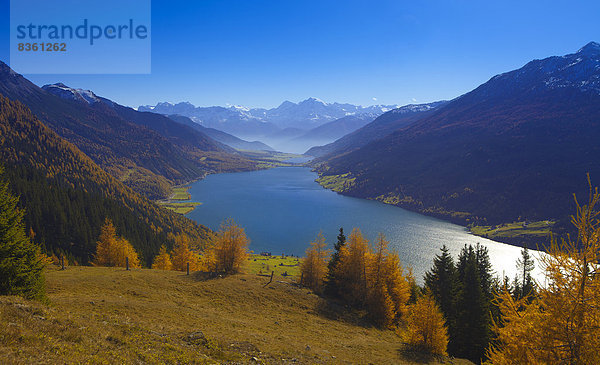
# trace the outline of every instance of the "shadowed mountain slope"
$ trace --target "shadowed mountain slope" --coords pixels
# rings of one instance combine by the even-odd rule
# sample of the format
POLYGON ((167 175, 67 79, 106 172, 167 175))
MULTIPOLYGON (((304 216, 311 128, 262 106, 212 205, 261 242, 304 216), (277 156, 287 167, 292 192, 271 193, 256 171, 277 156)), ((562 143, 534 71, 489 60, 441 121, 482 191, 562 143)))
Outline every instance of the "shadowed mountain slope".
POLYGON ((573 207, 572 194, 587 195, 586 173, 590 173, 593 181, 600 179, 600 62, 600 45, 591 42, 575 54, 532 61, 520 69, 496 76, 476 89, 437 109, 403 129, 344 155, 326 158, 319 167, 320 175, 332 177, 347 174, 344 178, 352 181, 340 190, 349 195, 377 199, 419 211, 452 219, 462 223, 500 223, 521 220, 561 219, 565 222, 573 207))

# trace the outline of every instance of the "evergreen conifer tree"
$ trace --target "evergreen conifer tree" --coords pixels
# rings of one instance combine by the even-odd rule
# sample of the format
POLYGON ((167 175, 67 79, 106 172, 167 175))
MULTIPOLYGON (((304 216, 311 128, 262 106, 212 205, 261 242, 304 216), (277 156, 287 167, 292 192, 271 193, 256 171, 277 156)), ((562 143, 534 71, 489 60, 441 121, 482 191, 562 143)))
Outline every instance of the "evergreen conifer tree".
POLYGON ((488 250, 486 247, 477 243, 475 249, 476 260, 480 282, 481 289, 484 294, 487 301, 489 302, 493 299, 493 295, 492 290, 494 279, 492 266, 488 250))
POLYGON ((327 270, 327 274, 325 288, 325 293, 330 296, 339 297, 340 295, 337 285, 336 274, 336 269, 339 262, 340 256, 340 251, 342 247, 346 244, 346 236, 345 238, 343 227, 339 229, 339 233, 337 237, 337 241, 334 246, 334 250, 328 263, 327 270))
POLYGON ((479 245, 474 248, 472 246, 464 247, 460 254, 457 267, 458 277, 458 291, 455 299, 456 315, 450 336, 449 353, 453 356, 466 358, 476 363, 480 363, 489 344, 491 323, 490 310, 490 299, 487 293, 491 293, 491 272, 489 272, 489 257, 486 250, 479 245))
POLYGON ((444 316, 446 321, 449 326, 453 321, 455 316, 454 311, 454 298, 456 294, 457 284, 456 267, 453 259, 449 253, 448 248, 444 245, 441 249, 441 253, 434 258, 432 269, 424 275, 425 287, 432 295, 444 316))
POLYGON ((0 295, 20 295, 26 298, 35 299, 41 299, 45 296, 43 272, 44 266, 39 249, 26 235, 23 220, 24 212, 17 207, 18 199, 9 191, 8 182, 3 180, 3 168, 0 166, 0 295))
POLYGON ((521 254, 521 258, 517 260, 516 267, 517 265, 518 274, 520 277, 520 283, 516 283, 518 286, 518 290, 514 291, 517 299, 534 296, 535 292, 535 284, 533 281, 531 274, 535 267, 535 263, 528 250, 526 247, 523 247, 521 254))

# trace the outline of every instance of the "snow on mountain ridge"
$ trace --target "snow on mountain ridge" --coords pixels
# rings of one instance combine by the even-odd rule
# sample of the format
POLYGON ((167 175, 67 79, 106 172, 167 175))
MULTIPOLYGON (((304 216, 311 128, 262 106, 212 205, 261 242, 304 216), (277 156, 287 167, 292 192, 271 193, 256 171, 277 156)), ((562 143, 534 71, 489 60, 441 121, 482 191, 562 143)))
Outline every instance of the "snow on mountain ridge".
POLYGON ((600 94, 600 43, 590 42, 575 53, 559 56, 555 56, 534 60, 529 62, 519 69, 497 75, 478 88, 490 97, 495 95, 502 94, 508 95, 513 94, 517 91, 532 93, 541 92, 545 90, 562 89, 560 90, 575 89, 585 92, 600 94))
POLYGON ((44 86, 41 88, 56 95, 63 98, 77 101, 84 102, 91 105, 97 103, 101 102, 101 99, 91 91, 89 90, 71 88, 67 86, 62 83, 57 83, 44 86))
POLYGON ((407 105, 397 108, 393 109, 390 113, 397 114, 402 114, 418 112, 422 112, 437 108, 439 106, 448 102, 446 101, 439 101, 430 103, 422 104, 411 104, 407 105))
POLYGON ((600 43, 598 43, 593 41, 591 42, 590 42, 581 48, 577 51, 577 54, 582 53, 600 53, 600 43))
POLYGON ((382 114, 399 106, 395 105, 376 105, 365 107, 350 104, 328 103, 313 96, 302 101, 295 103, 286 100, 277 107, 272 109, 256 108, 229 104, 225 107, 196 107, 189 103, 180 103, 176 104, 166 103, 159 103, 155 106, 139 106, 140 111, 148 111, 165 114, 178 114, 196 118, 208 124, 208 120, 217 123, 215 113, 221 114, 218 121, 219 126, 225 124, 228 120, 240 122, 246 121, 255 123, 259 122, 266 123, 271 123, 283 129, 288 128, 310 129, 349 115, 382 114))

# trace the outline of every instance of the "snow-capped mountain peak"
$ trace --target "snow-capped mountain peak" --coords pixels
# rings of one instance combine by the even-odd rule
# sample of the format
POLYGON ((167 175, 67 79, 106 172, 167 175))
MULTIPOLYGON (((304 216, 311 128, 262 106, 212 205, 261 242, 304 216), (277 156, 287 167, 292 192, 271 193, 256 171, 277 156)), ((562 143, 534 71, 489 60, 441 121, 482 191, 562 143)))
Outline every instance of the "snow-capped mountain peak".
POLYGON ((397 105, 378 105, 365 107, 344 103, 328 103, 313 96, 297 103, 286 100, 277 107, 272 109, 250 108, 243 106, 228 104, 224 107, 196 107, 189 103, 159 103, 154 106, 140 106, 138 110, 166 114, 178 114, 193 118, 204 125, 224 130, 229 133, 242 135, 241 128, 244 132, 243 136, 248 137, 248 126, 253 125, 263 130, 266 124, 278 130, 292 129, 306 131, 338 119, 349 116, 366 116, 374 118, 390 110, 397 108, 397 105))
POLYGON ((46 85, 41 88, 56 95, 62 98, 77 101, 84 102, 91 105, 97 103, 101 102, 101 99, 91 91, 89 90, 71 88, 67 86, 62 83, 55 83, 57 84, 46 85))
POLYGON ((587 44, 576 52, 579 54, 589 54, 596 55, 600 54, 600 43, 594 42, 592 41, 587 44))
POLYGON ((229 108, 233 110, 237 110, 243 112, 248 112, 252 109, 241 105, 229 105, 229 108))
POLYGON ((600 43, 590 42, 575 53, 559 56, 548 57, 544 59, 531 61, 519 69, 494 76, 489 82, 482 85, 478 88, 485 95, 491 96, 498 95, 514 95, 518 93, 539 93, 548 90, 555 90, 559 89, 564 91, 575 90, 600 94, 600 43))
POLYGON ((434 109, 438 107, 447 103, 447 101, 438 101, 430 103, 422 104, 411 104, 400 107, 392 110, 391 113, 394 114, 400 114, 413 113, 422 112, 434 109))
POLYGON ((320 104, 325 106, 329 105, 327 103, 317 98, 313 97, 309 97, 309 98, 299 103, 300 104, 320 104))

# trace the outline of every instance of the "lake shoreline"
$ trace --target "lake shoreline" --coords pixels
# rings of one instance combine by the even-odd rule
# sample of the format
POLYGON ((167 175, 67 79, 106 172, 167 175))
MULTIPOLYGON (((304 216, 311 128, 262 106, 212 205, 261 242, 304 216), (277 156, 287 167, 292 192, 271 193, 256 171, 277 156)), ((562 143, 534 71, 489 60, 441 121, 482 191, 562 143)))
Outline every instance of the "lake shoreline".
MULTIPOLYGON (((521 236, 508 237, 494 234, 492 229, 487 229, 491 226, 473 225, 465 224, 465 213, 457 212, 440 212, 430 209, 420 209, 410 202, 396 201, 387 198, 383 195, 376 198, 366 197, 351 193, 339 186, 347 187, 350 182, 346 182, 347 176, 341 176, 332 183, 323 179, 316 168, 312 167, 312 171, 320 176, 314 181, 325 189, 329 190, 341 195, 371 201, 375 201, 426 216, 431 217, 464 227, 471 234, 478 237, 489 239, 516 247, 526 247, 531 250, 544 251, 539 249, 549 245, 550 231, 544 236, 540 236, 537 232, 533 234, 525 228, 521 231, 521 236)), ((527 222, 509 222, 497 226, 519 223, 524 223, 527 227, 527 222)))
POLYGON ((221 174, 240 173, 270 169, 280 167, 292 167, 303 166, 305 163, 297 163, 290 161, 292 160, 305 157, 303 155, 273 151, 248 151, 238 150, 247 157, 253 159, 257 164, 255 169, 236 171, 226 171, 222 172, 208 171, 197 177, 181 184, 171 186, 171 195, 167 198, 153 201, 160 206, 183 215, 187 215, 196 209, 196 207, 202 204, 201 202, 191 202, 191 195, 187 192, 192 184, 204 179, 211 175, 221 174), (184 198, 178 197, 178 194, 182 194, 181 190, 184 190, 188 197, 184 198))
POLYGON ((480 243, 488 247, 494 259, 494 267, 499 274, 506 272, 513 275, 514 263, 520 254, 520 248, 470 234, 465 227, 444 220, 375 201, 337 194, 315 182, 317 175, 306 166, 293 166, 296 168, 279 168, 232 174, 233 173, 214 174, 191 185, 190 190, 192 201, 200 201, 204 204, 185 216, 211 229, 217 229, 224 219, 232 218, 245 229, 251 240, 250 249, 256 252, 302 256, 319 231, 323 231, 330 246, 335 242, 340 226, 349 235, 353 227, 358 227, 369 240, 374 240, 379 232, 384 233, 390 241, 390 249, 397 251, 402 261, 412 267, 419 279, 430 267, 433 259, 443 245, 450 247, 452 256, 457 256, 464 245, 480 243))

